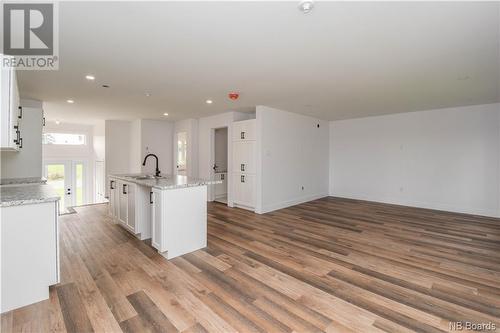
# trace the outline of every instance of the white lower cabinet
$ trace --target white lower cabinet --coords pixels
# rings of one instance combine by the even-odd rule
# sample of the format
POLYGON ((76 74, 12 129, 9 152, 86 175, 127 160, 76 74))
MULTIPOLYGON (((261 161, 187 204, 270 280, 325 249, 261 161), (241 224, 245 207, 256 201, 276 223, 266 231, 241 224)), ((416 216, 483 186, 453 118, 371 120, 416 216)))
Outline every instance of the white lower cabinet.
POLYGON ((119 206, 118 198, 119 200, 117 185, 117 181, 114 179, 110 179, 108 183, 109 183, 109 213, 113 218, 117 218, 118 214, 117 210, 119 206))
POLYGON ((221 181, 221 183, 215 185, 215 197, 216 199, 227 196, 227 173, 223 172, 225 173, 216 173, 215 176, 215 180, 221 181))
POLYGON ((207 246, 207 186, 194 186, 182 188, 163 190, 152 188, 152 195, 151 213, 152 221, 152 246, 157 249, 160 254, 166 258, 171 259, 197 250, 207 246))
POLYGON ((58 201, 0 207, 1 226, 0 231, 1 257, 1 267, 0 314, 5 312, 44 300, 49 299, 49 286, 60 283, 59 240, 58 211, 58 201))
POLYGON ((251 174, 234 173, 233 184, 234 187, 233 200, 235 204, 244 208, 248 208, 250 209, 254 207, 254 198, 255 176, 251 174))
POLYGON ((152 246, 160 252, 166 251, 166 242, 162 239, 163 235, 162 227, 163 215, 164 214, 162 204, 162 190, 152 189, 151 211, 152 229, 152 246))
POLYGON ((110 178, 110 215, 123 227, 141 239, 146 239, 151 237, 151 213, 149 207, 150 189, 146 187, 137 185, 133 183, 113 178, 110 178))

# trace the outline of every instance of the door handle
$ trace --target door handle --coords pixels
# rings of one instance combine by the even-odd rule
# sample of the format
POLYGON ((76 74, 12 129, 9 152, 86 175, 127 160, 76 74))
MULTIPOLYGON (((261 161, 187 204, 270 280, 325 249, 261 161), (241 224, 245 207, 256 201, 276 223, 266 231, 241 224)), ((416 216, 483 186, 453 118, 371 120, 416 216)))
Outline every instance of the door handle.
POLYGON ((241 171, 245 171, 245 164, 241 164, 240 169, 241 171))
POLYGON ((122 192, 123 194, 127 194, 126 189, 127 184, 123 184, 122 187, 122 192))
POLYGON ((67 191, 66 195, 71 195, 71 188, 68 188, 67 191))
POLYGON ((240 134, 240 138, 243 139, 245 139, 245 132, 242 131, 240 134))
POLYGON ((150 192, 150 204, 153 204, 153 192, 150 192))
POLYGON ((245 181, 245 176, 243 175, 241 175, 240 179, 241 183, 244 183, 245 181))
POLYGON ((112 190, 116 188, 113 186, 115 181, 111 180, 113 181, 110 181, 110 189, 112 189, 112 190))

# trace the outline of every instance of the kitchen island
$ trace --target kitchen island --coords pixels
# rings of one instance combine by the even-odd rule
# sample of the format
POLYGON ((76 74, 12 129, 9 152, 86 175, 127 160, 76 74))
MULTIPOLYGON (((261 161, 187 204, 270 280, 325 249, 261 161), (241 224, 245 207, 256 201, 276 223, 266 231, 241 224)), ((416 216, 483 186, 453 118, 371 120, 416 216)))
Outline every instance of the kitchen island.
POLYGON ((160 254, 169 259, 206 247, 207 243, 207 185, 217 184, 221 181, 204 180, 185 176, 164 176, 158 177, 141 174, 127 174, 125 175, 109 175, 108 187, 110 192, 110 214, 117 223, 142 240, 151 238, 151 244, 160 254))

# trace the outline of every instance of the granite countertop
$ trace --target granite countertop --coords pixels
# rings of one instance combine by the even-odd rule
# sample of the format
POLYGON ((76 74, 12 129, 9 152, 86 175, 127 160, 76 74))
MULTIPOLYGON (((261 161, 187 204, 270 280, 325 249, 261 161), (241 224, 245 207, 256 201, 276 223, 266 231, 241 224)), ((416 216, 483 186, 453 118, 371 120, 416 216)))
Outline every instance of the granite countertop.
POLYGON ((10 185, 0 186, 0 207, 5 207, 19 205, 33 204, 58 201, 60 198, 53 188, 50 185, 37 183, 33 184, 26 184, 10 185))
POLYGON ((10 185, 29 184, 43 184, 47 182, 47 179, 39 177, 30 177, 26 178, 12 178, 0 179, 0 185, 10 185))
POLYGON ((139 176, 146 176, 143 174, 123 174, 121 175, 109 175, 111 177, 144 186, 155 188, 162 190, 169 190, 183 188, 217 184, 221 184, 223 182, 219 180, 207 180, 185 176, 175 175, 165 175, 160 178, 144 179, 139 179, 133 178, 139 176))

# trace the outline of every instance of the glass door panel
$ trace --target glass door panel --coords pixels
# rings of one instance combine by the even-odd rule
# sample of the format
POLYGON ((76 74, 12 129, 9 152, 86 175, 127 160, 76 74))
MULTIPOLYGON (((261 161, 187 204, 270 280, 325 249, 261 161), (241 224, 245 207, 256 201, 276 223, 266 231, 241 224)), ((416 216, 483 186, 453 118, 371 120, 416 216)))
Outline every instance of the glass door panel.
POLYGON ((67 206, 70 205, 71 195, 70 191, 66 191, 71 188, 69 187, 70 182, 69 178, 67 174, 69 170, 66 163, 49 163, 51 164, 46 164, 45 168, 47 183, 53 187, 56 192, 60 197, 60 208, 63 212, 67 206))
POLYGON ((186 175, 187 173, 187 132, 178 132, 177 135, 177 164, 176 162, 177 170, 177 174, 180 175, 186 175))
POLYGON ((75 206, 80 206, 84 204, 84 167, 83 163, 77 161, 74 165, 75 186, 74 191, 75 202, 74 203, 75 206))

